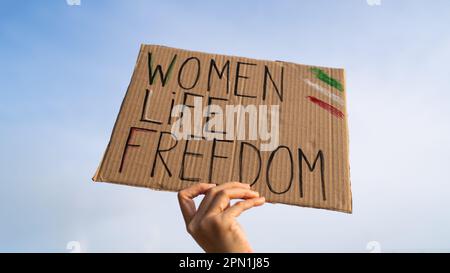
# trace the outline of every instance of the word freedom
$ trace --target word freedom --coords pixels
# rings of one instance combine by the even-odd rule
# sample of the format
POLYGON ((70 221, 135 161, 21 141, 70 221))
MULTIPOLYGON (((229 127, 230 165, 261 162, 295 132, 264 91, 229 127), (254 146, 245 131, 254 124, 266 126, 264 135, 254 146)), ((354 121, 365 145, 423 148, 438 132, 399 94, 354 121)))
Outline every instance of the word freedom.
MULTIPOLYGON (((151 156, 150 169, 150 177, 153 177, 162 170, 170 177, 177 175, 181 181, 199 182, 204 181, 215 181, 214 173, 219 171, 215 166, 219 160, 225 160, 230 164, 234 164, 232 155, 234 146, 233 141, 229 140, 219 140, 214 138, 212 141, 201 141, 201 145, 195 145, 196 140, 185 140, 181 148, 178 140, 174 140, 172 133, 164 131, 158 132, 158 130, 135 127, 131 127, 128 134, 126 143, 123 151, 119 169, 119 173, 123 172, 128 156, 129 152, 138 152, 146 149, 145 142, 150 141, 157 148, 151 156), (207 170, 207 177, 198 176, 198 169, 192 170, 190 174, 188 172, 188 166, 191 161, 204 159, 202 158, 206 158, 208 163, 207 170), (168 163, 168 157, 173 153, 177 153, 177 150, 182 151, 181 160, 172 165, 168 163), (132 139, 141 139, 140 143, 132 139), (222 149, 222 154, 217 151, 222 149)), ((313 160, 307 157, 301 148, 293 150, 286 146, 281 145, 271 152, 267 161, 263 161, 262 152, 252 144, 244 141, 240 141, 237 161, 238 167, 237 169, 239 180, 244 183, 248 183, 252 186, 263 178, 266 185, 271 192, 277 194, 283 194, 287 192, 291 189, 294 182, 294 168, 297 168, 299 191, 300 195, 303 199, 304 194, 303 185, 305 166, 311 172, 318 168, 320 175, 320 183, 322 195, 322 199, 326 201, 325 177, 324 179, 325 167, 324 153, 320 149, 313 160), (282 189, 276 188, 273 179, 274 177, 270 175, 275 164, 284 158, 288 163, 281 167, 289 174, 288 178, 282 182, 282 189), (255 156, 258 168, 254 170, 252 174, 247 174, 244 179, 245 166, 248 162, 248 157, 251 153, 255 156)))

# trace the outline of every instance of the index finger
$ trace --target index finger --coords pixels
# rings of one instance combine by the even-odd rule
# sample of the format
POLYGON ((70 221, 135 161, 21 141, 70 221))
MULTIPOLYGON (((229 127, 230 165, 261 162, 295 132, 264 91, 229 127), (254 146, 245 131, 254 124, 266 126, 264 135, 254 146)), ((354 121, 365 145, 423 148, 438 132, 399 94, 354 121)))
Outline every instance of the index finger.
POLYGON ((203 194, 211 188, 215 186, 215 184, 198 183, 189 187, 178 192, 178 199, 179 203, 183 216, 186 226, 189 224, 196 212, 195 204, 193 200, 196 197, 201 194, 203 194))
POLYGON ((232 199, 249 199, 259 197, 259 193, 251 190, 247 188, 239 188, 230 188, 221 190, 218 194, 216 194, 213 200, 212 200, 208 209, 208 213, 213 214, 213 215, 219 213, 223 212, 229 204, 232 199))
POLYGON ((219 185, 210 190, 210 191, 203 200, 200 205, 198 210, 201 214, 205 212, 209 207, 216 194, 221 191, 225 189, 236 188, 240 188, 249 189, 250 185, 245 183, 237 182, 228 182, 219 185))

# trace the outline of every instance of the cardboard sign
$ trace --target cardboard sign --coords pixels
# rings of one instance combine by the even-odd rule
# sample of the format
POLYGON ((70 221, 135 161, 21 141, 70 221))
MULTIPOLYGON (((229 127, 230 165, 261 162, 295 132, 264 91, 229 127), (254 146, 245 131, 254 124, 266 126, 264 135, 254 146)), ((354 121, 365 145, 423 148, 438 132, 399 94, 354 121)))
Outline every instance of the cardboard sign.
POLYGON ((172 191, 177 191, 198 182, 206 182, 219 184, 231 181, 239 181, 249 184, 270 202, 326 209, 351 213, 352 201, 349 172, 347 115, 346 110, 346 94, 343 69, 329 68, 196 52, 153 45, 142 45, 131 81, 123 102, 104 156, 93 180, 172 191))

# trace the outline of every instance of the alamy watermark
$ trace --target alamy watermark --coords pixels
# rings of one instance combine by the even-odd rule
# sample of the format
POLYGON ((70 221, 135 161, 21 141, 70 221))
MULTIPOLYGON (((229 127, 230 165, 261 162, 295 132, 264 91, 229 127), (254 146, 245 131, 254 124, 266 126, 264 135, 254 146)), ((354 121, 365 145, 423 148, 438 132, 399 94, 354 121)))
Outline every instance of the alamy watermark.
POLYGON ((381 253, 382 251, 380 242, 376 241, 371 241, 366 244, 366 248, 369 252, 370 253, 381 253))
MULTIPOLYGON (((171 132, 173 136, 176 140, 203 140, 211 140, 215 139, 220 140, 251 140, 260 141, 260 151, 273 151, 278 147, 279 141, 279 105, 226 105, 224 110, 221 106, 212 104, 203 107, 203 98, 195 97, 193 107, 181 104, 173 107, 171 114, 172 118, 177 118, 176 122, 172 125, 171 132)), ((151 97, 152 91, 149 92, 151 97)))
POLYGON ((72 6, 80 6, 81 4, 81 0, 66 0, 67 5, 72 6))
POLYGON ((81 243, 78 241, 69 241, 66 245, 66 249, 70 251, 70 253, 81 253, 81 243))
POLYGON ((370 6, 380 6, 381 4, 381 0, 366 0, 367 4, 370 6))

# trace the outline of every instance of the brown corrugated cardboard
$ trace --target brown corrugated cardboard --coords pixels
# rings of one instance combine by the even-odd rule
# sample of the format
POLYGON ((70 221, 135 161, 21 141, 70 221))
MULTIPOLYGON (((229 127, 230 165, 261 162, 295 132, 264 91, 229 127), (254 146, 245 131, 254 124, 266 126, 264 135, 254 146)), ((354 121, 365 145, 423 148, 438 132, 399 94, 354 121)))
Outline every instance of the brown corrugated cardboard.
POLYGON ((154 45, 142 45, 131 81, 125 96, 106 151, 93 180, 172 191, 177 191, 198 182, 224 183, 230 181, 248 183, 270 202, 326 209, 351 213, 352 209, 348 151, 348 135, 344 70, 275 61, 268 61, 190 51, 154 45), (235 110, 235 127, 228 128, 224 117, 224 129, 219 131, 213 126, 203 126, 219 115, 211 114, 209 118, 201 117, 202 111, 191 106, 202 106, 204 110, 213 103, 225 111, 226 106, 244 106, 235 110), (182 118, 170 115, 181 103, 192 112, 192 129, 190 135, 197 138, 185 139, 173 135, 173 128, 189 113, 184 113, 182 118), (266 115, 263 109, 266 105, 269 113, 267 126, 272 135, 260 134, 264 124, 259 120, 266 115), (236 137, 240 125, 247 130, 244 139, 236 137), (216 138, 211 139, 202 128, 215 132, 216 138), (277 122, 276 113, 278 113, 278 131, 271 125, 277 122), (256 135, 250 138, 252 128, 256 135), (257 113, 252 123, 252 114, 257 113))

